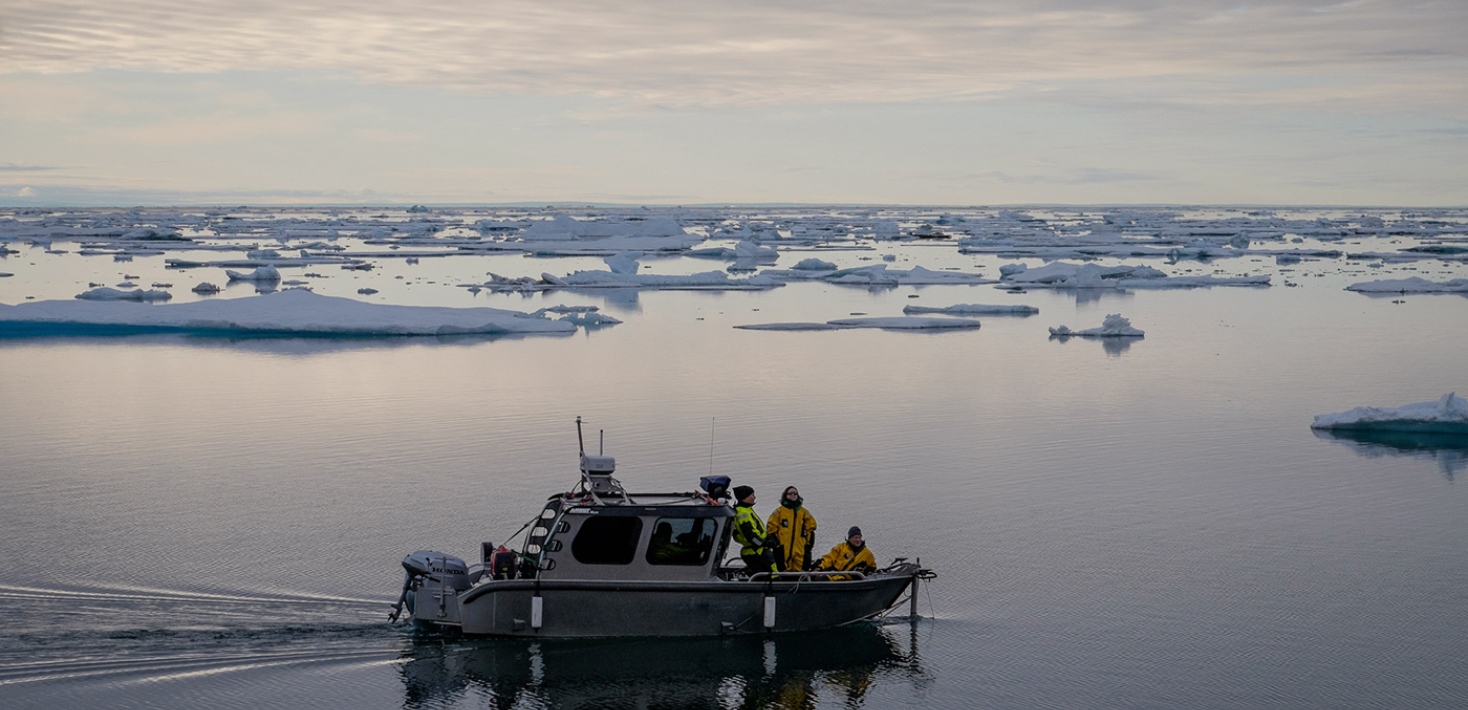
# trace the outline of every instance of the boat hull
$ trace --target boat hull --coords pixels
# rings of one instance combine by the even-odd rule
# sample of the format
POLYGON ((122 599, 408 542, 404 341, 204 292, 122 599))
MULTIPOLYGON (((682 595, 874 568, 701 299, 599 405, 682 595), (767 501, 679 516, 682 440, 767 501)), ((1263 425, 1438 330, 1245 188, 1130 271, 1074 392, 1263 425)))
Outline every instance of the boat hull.
POLYGON ((837 581, 734 581, 714 580, 690 582, 658 581, 507 580, 487 582, 464 591, 448 601, 441 616, 435 603, 414 616, 416 620, 478 636, 566 638, 618 636, 708 636, 764 633, 828 628, 876 616, 892 606, 912 582, 915 574, 875 574, 864 579, 837 581))

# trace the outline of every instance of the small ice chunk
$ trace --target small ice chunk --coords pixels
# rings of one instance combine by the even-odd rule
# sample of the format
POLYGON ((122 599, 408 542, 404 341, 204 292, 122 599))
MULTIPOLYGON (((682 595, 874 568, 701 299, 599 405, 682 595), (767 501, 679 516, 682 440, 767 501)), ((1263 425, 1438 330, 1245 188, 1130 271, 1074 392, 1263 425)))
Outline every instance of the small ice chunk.
POLYGON ((837 269, 836 264, 816 258, 812 257, 803 260, 791 267, 796 270, 807 271, 833 271, 837 269))
POLYGON ((622 321, 612 316, 591 311, 584 311, 568 313, 559 320, 566 322, 570 322, 583 327, 594 327, 614 325, 622 323, 622 321))
POLYGON ((1087 337, 1143 337, 1145 332, 1131 326, 1129 319, 1123 317, 1119 314, 1107 314, 1101 327, 1082 330, 1073 330, 1064 325, 1048 328, 1051 336, 1066 337, 1072 336, 1087 337))
POLYGON ((230 270, 226 270, 226 274, 230 281, 251 281, 259 283, 270 282, 278 282, 282 279, 279 270, 273 266, 266 265, 256 268, 253 272, 247 273, 243 273, 230 270))
POLYGON ((220 287, 208 282, 202 282, 191 289, 194 293, 203 294, 212 294, 220 292, 220 287))
POLYGON ((637 273, 639 267, 638 260, 642 255, 640 252, 625 252, 604 258, 604 261, 608 266, 612 273, 617 274, 631 275, 637 273))
POLYGON ((357 294, 367 295, 371 295, 380 292, 376 289, 368 287, 364 287, 357 290, 357 294))

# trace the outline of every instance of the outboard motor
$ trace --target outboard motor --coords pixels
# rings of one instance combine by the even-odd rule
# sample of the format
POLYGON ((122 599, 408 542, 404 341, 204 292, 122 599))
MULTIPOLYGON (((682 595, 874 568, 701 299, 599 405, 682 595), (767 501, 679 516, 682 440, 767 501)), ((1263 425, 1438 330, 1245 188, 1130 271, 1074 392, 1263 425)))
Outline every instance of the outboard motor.
POLYGON ((419 550, 405 557, 401 563, 405 571, 404 588, 390 615, 390 621, 397 621, 405 607, 410 615, 419 616, 416 606, 417 591, 436 592, 443 608, 443 592, 451 590, 454 594, 470 588, 467 564, 461 559, 444 553, 428 550, 419 550))

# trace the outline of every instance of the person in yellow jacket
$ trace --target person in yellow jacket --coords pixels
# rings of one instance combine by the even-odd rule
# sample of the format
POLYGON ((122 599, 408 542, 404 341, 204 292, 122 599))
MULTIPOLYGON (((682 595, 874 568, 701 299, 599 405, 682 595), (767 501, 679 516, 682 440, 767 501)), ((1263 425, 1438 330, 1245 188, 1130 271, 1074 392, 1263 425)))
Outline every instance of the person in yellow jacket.
POLYGON ((780 546, 776 551, 776 563, 781 571, 803 571, 810 568, 814 534, 817 526, 815 518, 803 505, 803 500, 795 486, 789 486, 784 490, 779 507, 768 517, 768 528, 778 540, 780 546))
POLYGON ((753 510, 756 497, 754 489, 748 486, 737 486, 732 490, 736 501, 733 540, 741 545, 740 555, 750 573, 769 572, 774 573, 778 571, 769 543, 764 522, 753 510))
MULTIPOLYGON (((856 571, 868 573, 876 569, 875 556, 865 545, 861 529, 855 526, 849 529, 847 539, 833 547, 817 564, 815 569, 819 571, 856 571)), ((835 580, 847 578, 840 575, 834 575, 829 578, 835 580)))

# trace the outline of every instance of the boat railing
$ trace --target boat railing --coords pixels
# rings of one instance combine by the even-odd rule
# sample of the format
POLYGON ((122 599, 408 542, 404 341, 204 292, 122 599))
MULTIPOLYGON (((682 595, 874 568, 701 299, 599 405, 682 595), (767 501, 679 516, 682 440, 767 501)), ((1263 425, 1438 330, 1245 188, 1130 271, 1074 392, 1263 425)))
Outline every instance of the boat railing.
POLYGON ((864 573, 856 571, 842 571, 825 570, 821 571, 787 572, 774 573, 766 572, 757 573, 749 577, 750 581, 794 581, 799 582, 823 579, 828 581, 835 577, 845 581, 861 580, 867 578, 864 573))

